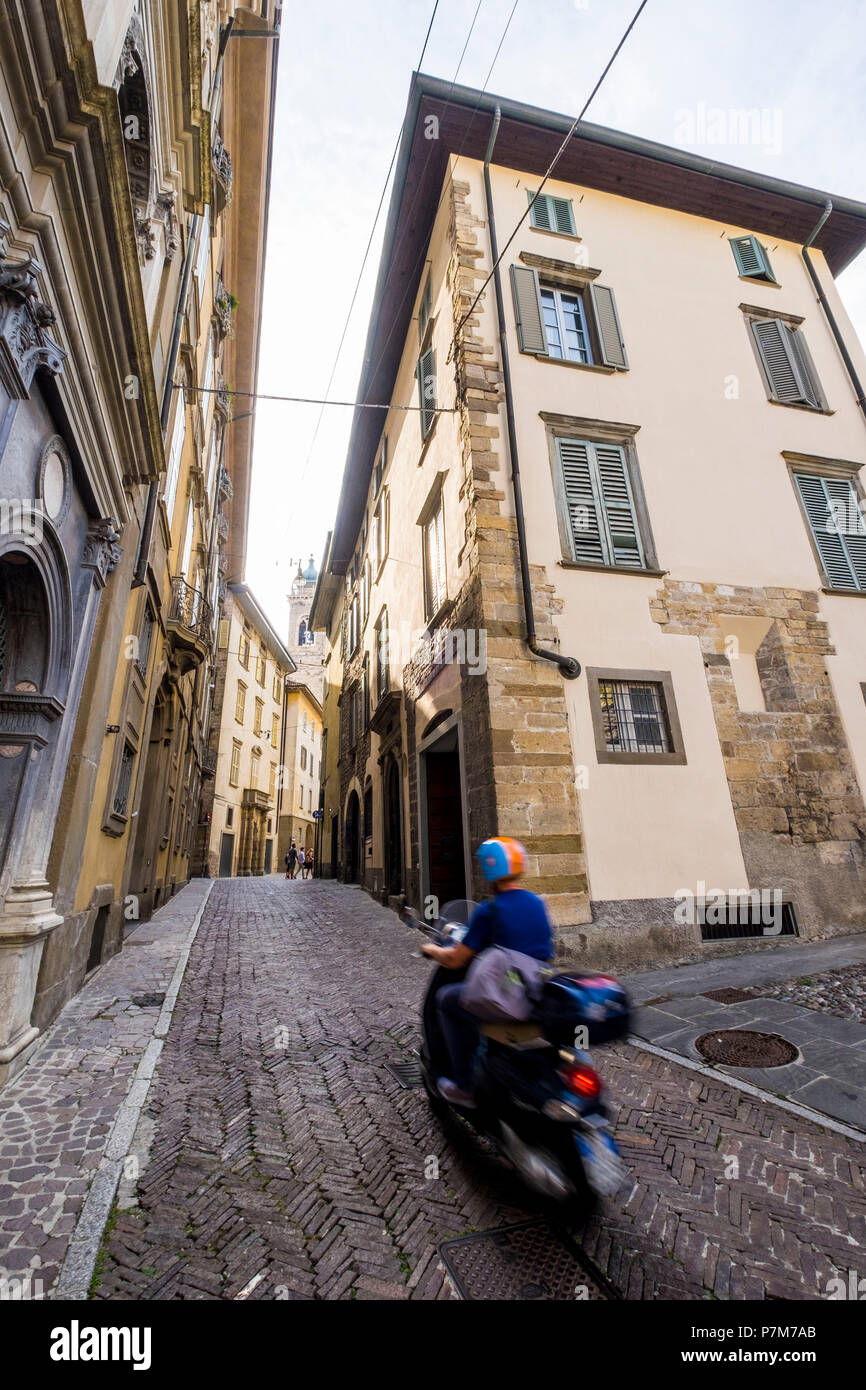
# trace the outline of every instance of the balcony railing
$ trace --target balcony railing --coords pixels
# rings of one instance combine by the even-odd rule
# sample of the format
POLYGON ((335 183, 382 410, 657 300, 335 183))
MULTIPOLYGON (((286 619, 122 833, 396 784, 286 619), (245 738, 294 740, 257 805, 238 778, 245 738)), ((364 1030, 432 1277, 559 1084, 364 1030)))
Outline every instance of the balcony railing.
POLYGON ((228 338, 234 336, 234 324, 233 317, 236 301, 226 288, 220 276, 217 276, 214 300, 214 317, 218 334, 222 338, 228 338))
POLYGON ((167 618, 167 626, 172 644, 184 670, 200 664, 210 647, 213 633, 213 612, 210 604, 202 593, 187 583, 183 576, 177 576, 172 579, 171 596, 167 618))
POLYGON ((214 136, 212 151, 212 163, 216 184, 215 191, 216 211, 218 215, 230 201, 232 196, 233 175, 232 160, 222 140, 221 134, 217 131, 214 136))
POLYGON ((203 778, 213 778, 216 772, 218 755, 217 750, 208 748, 203 751, 201 762, 201 770, 203 778))

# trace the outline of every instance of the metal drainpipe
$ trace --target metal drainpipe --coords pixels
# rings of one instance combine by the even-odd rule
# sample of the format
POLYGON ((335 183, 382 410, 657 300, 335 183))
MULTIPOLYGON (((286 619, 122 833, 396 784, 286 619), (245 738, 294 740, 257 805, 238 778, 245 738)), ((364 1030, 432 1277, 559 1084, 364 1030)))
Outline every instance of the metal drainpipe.
POLYGON ((536 633, 521 486, 510 368, 494 213, 489 167, 501 119, 501 110, 497 104, 483 167, 487 215, 494 268, 493 275, 505 399, 508 442, 511 461, 511 477, 514 496, 526 631, 525 641, 530 650, 536 657, 555 663, 565 678, 574 679, 580 675, 581 667, 578 659, 540 647, 536 633))
MULTIPOLYGON (((202 217, 197 212, 193 218, 187 243, 179 288, 160 409, 160 426, 165 437, 174 387, 174 376, 180 344, 184 314, 202 217)), ((152 544, 160 482, 158 478, 149 484, 144 517, 131 588, 138 588, 145 582, 152 544)), ((235 19, 230 16, 220 35, 217 62, 211 89, 210 102, 212 108, 221 78, 224 55, 235 19)))
POLYGON ((848 349, 826 297, 817 273, 808 253, 811 246, 833 210, 833 201, 827 200, 821 217, 809 237, 803 245, 801 253, 808 272, 855 391, 856 402, 866 418, 866 396, 848 349))

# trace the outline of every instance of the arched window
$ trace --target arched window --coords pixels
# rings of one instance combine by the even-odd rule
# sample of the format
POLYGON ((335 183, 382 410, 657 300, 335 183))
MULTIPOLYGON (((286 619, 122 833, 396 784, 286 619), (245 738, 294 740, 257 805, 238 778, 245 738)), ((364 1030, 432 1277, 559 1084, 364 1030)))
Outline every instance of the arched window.
POLYGON ((298 645, 305 645, 307 640, 307 625, 305 619, 302 619, 299 626, 298 633, 298 645))
POLYGON ((126 163, 139 253, 142 262, 152 260, 157 251, 151 224, 156 192, 152 151, 152 124, 147 72, 143 56, 144 38, 140 20, 135 16, 125 39, 116 80, 126 163))

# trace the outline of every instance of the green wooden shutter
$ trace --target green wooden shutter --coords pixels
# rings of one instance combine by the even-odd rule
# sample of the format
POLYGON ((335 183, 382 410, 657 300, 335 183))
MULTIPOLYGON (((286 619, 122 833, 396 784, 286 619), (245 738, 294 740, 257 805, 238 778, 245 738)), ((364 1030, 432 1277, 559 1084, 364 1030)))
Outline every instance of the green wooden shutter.
POLYGON ((644 567, 645 561, 624 448, 620 446, 559 438, 557 445, 574 559, 584 563, 607 564, 639 569, 644 567))
POLYGON ((784 403, 802 403, 814 406, 819 405, 817 391, 795 330, 780 319, 761 319, 752 323, 752 331, 775 398, 784 403))
POLYGON ((730 243, 740 274, 750 278, 761 278, 776 283, 766 250, 756 237, 751 236, 730 239, 730 243))
POLYGON ((418 361, 416 372, 418 384, 422 439, 426 437, 436 417, 436 398, 435 351, 430 347, 426 352, 422 353, 418 361))
POLYGON ((592 282, 589 287, 603 363, 621 370, 628 370, 628 362, 614 296, 612 289, 592 282))
POLYGON ((527 189, 527 195, 530 202, 530 224, 540 229, 573 236, 576 234, 572 200, 543 193, 533 199, 533 192, 527 189))
POLYGON ((859 508, 856 490, 848 480, 827 478, 806 474, 794 474, 795 481, 830 588, 866 590, 866 529, 859 508))
POLYGON ((519 346, 522 352, 547 355, 547 344, 543 321, 538 274, 535 269, 511 264, 510 272, 519 346))
POLYGON ((596 444, 594 450, 612 563, 634 568, 644 568, 644 561, 636 513, 633 500, 624 449, 620 446, 596 444))
POLYGON ((590 460, 592 446, 586 442, 560 438, 557 442, 573 555, 576 561, 594 564, 608 564, 600 506, 595 487, 590 460))

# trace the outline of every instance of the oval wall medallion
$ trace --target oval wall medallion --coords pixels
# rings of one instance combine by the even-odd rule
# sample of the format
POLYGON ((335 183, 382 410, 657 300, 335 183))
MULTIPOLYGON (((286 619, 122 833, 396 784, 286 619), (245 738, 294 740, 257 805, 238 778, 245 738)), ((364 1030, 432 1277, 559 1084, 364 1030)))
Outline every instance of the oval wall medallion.
POLYGON ((36 480, 36 494, 47 517, 57 526, 64 520, 71 498, 71 470, 69 454, 64 442, 58 434, 48 440, 41 451, 36 480))

